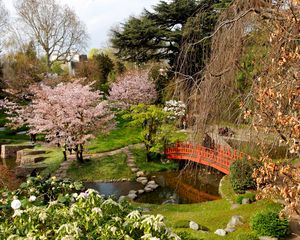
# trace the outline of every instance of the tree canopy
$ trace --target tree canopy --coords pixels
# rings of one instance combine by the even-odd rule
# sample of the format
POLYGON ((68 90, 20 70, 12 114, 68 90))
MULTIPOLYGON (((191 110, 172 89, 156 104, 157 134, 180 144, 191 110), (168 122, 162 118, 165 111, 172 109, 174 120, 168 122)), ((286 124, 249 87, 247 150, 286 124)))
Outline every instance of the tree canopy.
MULTIPOLYGON (((186 31, 185 28, 192 17, 197 16, 198 12, 204 10, 208 13, 205 17, 209 20, 211 18, 216 19, 217 11, 213 11, 213 7, 217 7, 219 8, 231 1, 227 0, 211 0, 207 1, 187 0, 172 0, 171 2, 161 1, 153 7, 153 11, 144 10, 140 17, 130 17, 127 22, 121 24, 119 27, 112 30, 112 36, 111 41, 114 48, 118 50, 117 55, 123 59, 135 62, 146 62, 150 60, 168 60, 169 64, 173 66, 176 61, 181 48, 184 31, 186 35, 186 31)), ((201 25, 189 27, 189 31, 193 31, 194 28, 199 28, 203 29, 204 35, 210 34, 214 27, 214 22, 210 21, 208 25, 201 25)))

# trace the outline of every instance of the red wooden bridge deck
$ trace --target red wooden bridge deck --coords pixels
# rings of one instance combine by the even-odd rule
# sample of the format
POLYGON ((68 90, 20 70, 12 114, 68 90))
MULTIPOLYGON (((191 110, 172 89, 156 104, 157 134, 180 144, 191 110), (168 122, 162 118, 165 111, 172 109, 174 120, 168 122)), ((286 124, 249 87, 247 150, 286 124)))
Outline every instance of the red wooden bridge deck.
POLYGON ((205 147, 199 144, 181 143, 174 144, 170 144, 165 147, 165 154, 168 159, 177 160, 187 160, 191 161, 212 167, 226 174, 229 174, 230 166, 233 162, 239 159, 243 158, 244 154, 230 148, 218 145, 213 149, 205 147))

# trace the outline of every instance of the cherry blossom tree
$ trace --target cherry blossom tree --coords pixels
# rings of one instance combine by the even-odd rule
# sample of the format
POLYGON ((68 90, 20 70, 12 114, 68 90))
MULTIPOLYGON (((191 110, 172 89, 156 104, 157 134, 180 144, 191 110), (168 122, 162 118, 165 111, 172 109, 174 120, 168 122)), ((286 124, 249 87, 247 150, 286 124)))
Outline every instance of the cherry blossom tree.
POLYGON ((113 125, 113 114, 111 113, 107 102, 102 100, 99 91, 92 91, 90 85, 84 86, 80 84, 80 80, 75 80, 74 82, 62 83, 54 87, 43 85, 32 87, 33 98, 31 104, 22 107, 11 104, 5 107, 9 109, 6 111, 9 116, 10 124, 15 125, 22 123, 28 126, 30 135, 40 133, 45 134, 47 140, 63 148, 65 159, 66 159, 66 149, 74 149, 78 160, 83 163, 83 147, 86 142, 94 136, 91 134, 97 130, 102 131, 109 131, 113 125))
POLYGON ((133 105, 136 105, 141 103, 146 104, 150 104, 154 103, 157 98, 157 93, 155 89, 155 84, 148 79, 148 75, 147 71, 131 71, 121 76, 117 79, 115 83, 113 83, 109 94, 110 95, 109 100, 110 100, 116 103, 118 107, 126 109, 133 105))

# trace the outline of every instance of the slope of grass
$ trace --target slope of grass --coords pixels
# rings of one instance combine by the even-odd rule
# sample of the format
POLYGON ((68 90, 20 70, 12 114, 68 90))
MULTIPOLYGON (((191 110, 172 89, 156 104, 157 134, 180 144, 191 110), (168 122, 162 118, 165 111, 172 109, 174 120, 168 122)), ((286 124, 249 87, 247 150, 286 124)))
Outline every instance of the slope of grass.
POLYGON ((173 162, 163 163, 159 161, 153 162, 147 162, 146 159, 146 152, 144 148, 141 148, 135 147, 130 149, 134 157, 136 164, 138 167, 140 169, 145 172, 151 173, 152 172, 157 172, 169 170, 174 170, 178 168, 178 164, 177 162, 173 162))
POLYGON ((116 128, 111 131, 108 135, 99 135, 94 139, 87 146, 87 152, 92 153, 97 153, 110 151, 127 146, 127 145, 139 143, 141 142, 139 135, 141 130, 138 128, 136 128, 128 126, 128 121, 126 121, 119 116, 118 118, 117 116, 117 124, 116 128))
POLYGON ((138 207, 145 207, 150 208, 152 214, 162 214, 165 218, 167 225, 177 232, 181 232, 183 231, 188 232, 193 239, 217 240, 222 239, 229 239, 234 240, 239 233, 246 232, 251 232, 249 225, 250 217, 256 213, 268 209, 277 209, 281 206, 267 201, 259 201, 252 204, 242 205, 236 209, 231 209, 231 205, 224 199, 214 201, 196 204, 192 204, 172 205, 168 204, 164 205, 136 204, 134 205, 138 207), (233 215, 241 215, 246 223, 237 228, 237 231, 230 233, 224 237, 217 236, 214 232, 220 228, 224 229, 233 215), (209 228, 209 232, 194 231, 188 228, 179 228, 179 223, 183 221, 194 221, 203 226, 209 228))
POLYGON ((132 174, 126 163, 127 158, 126 154, 117 154, 117 155, 101 157, 102 158, 94 158, 87 162, 83 164, 79 164, 76 160, 71 166, 68 171, 68 176, 74 180, 91 181, 102 180, 121 179, 125 178, 129 179, 134 177, 132 174))

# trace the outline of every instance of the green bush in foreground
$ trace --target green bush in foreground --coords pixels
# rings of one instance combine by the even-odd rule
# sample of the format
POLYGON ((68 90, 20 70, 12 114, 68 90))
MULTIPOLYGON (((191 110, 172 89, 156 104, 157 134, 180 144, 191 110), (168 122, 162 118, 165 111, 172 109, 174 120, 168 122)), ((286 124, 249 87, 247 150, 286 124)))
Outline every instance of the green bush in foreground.
POLYGON ((49 191, 55 191, 63 187, 63 194, 54 194, 48 202, 38 194, 48 195, 48 192, 43 190, 45 186, 49 187, 47 180, 44 185, 39 179, 31 178, 25 184, 31 185, 37 181, 40 185, 29 189, 30 197, 24 189, 13 192, 2 191, 0 200, 2 207, 6 211, 0 211, 0 239, 16 240, 23 239, 39 239, 43 240, 54 239, 68 240, 83 239, 96 239, 107 240, 122 239, 126 240, 141 239, 145 240, 156 239, 166 240, 168 239, 175 240, 180 238, 166 227, 163 220, 163 216, 145 215, 136 210, 133 211, 126 201, 116 202, 111 199, 105 199, 95 191, 90 189, 79 193, 73 188, 74 184, 67 184, 54 178, 49 179, 51 187, 49 191))
POLYGON ((266 212, 258 213, 251 218, 250 223, 251 228, 257 235, 262 236, 269 236, 276 237, 280 238, 288 236, 290 233, 289 228, 289 224, 287 220, 288 219, 280 219, 277 211, 268 211, 266 212))

